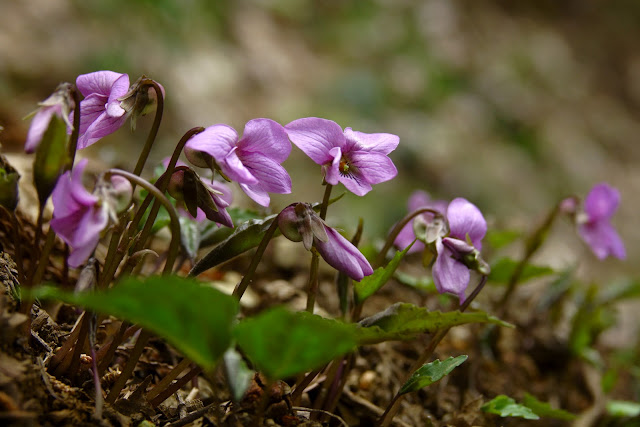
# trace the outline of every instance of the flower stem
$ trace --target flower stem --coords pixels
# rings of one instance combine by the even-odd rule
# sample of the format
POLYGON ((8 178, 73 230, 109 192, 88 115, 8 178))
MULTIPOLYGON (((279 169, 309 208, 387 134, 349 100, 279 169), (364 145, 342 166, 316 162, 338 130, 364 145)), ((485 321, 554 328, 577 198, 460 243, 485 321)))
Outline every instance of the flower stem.
MULTIPOLYGON (((255 273, 257 267, 264 253, 269 242, 278 228, 278 220, 279 216, 276 216, 264 235, 255 253, 244 277, 234 290, 232 295, 236 297, 239 301, 241 299, 248 286, 251 282, 255 273)), ((190 271, 189 275, 192 275, 190 271)))
MULTIPOLYGON (((306 311, 313 313, 318 286, 319 254, 315 248, 315 241, 311 248, 312 256, 310 267, 310 271, 308 283, 308 294, 307 298, 306 311)), ((320 206, 320 210, 319 215, 322 220, 325 220, 330 199, 330 197, 333 186, 325 182, 325 190, 322 202, 320 206)))
POLYGON ((516 266, 508 281, 507 289, 498 304, 501 313, 504 313, 508 301, 513 293, 526 266, 531 258, 543 244, 548 236, 548 233, 552 225, 560 210, 560 204, 557 204, 549 213, 542 224, 533 232, 526 242, 525 253, 521 261, 516 266))
MULTIPOLYGON (((418 369, 431 357, 437 346, 447 334, 451 327, 438 329, 433 336, 427 347, 421 355, 413 364, 405 377, 401 383, 402 386, 407 382, 413 373, 418 369)), ((399 409, 400 404, 404 396, 398 392, 391 401, 378 421, 377 425, 381 427, 385 427, 389 426, 399 409)), ((459 311, 464 312, 483 288, 487 280, 487 276, 483 274, 478 284, 472 293, 467 299, 464 304, 460 305, 459 311)))
POLYGON ((139 176, 143 169, 149 154, 154 143, 157 135, 162 118, 164 105, 164 101, 162 91, 159 85, 154 81, 148 78, 144 85, 152 86, 156 94, 157 102, 156 110, 153 124, 150 131, 133 173, 139 176))
POLYGON ((171 273, 172 269, 180 248, 180 224, 174 207, 159 189, 147 181, 135 175, 125 171, 117 169, 110 169, 104 173, 107 180, 110 175, 118 175, 123 177, 135 184, 139 185, 147 190, 151 194, 164 206, 168 213, 170 218, 171 239, 166 262, 164 267, 163 274, 167 274, 171 273))
POLYGON ((75 159, 77 148, 77 143, 79 138, 80 118, 80 104, 81 100, 80 97, 81 95, 79 90, 74 86, 72 90, 72 94, 74 101, 74 109, 73 128, 70 139, 68 149, 68 155, 69 161, 68 168, 67 166, 64 171, 72 169, 75 159))
POLYGON ((396 238, 402 229, 413 219, 419 215, 425 213, 431 213, 437 216, 442 216, 442 214, 434 209, 426 208, 420 208, 413 211, 408 214, 399 222, 395 226, 392 230, 387 237, 385 244, 379 253, 375 261, 374 265, 374 269, 380 266, 384 263, 388 251, 393 245, 396 238))

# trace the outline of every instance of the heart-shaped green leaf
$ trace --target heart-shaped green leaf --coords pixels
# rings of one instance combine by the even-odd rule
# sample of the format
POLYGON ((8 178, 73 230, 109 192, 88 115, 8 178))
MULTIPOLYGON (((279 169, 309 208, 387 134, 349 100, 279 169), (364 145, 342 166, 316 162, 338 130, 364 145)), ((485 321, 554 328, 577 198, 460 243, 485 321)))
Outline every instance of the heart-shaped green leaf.
POLYGON ((440 380, 458 366, 468 359, 468 355, 462 355, 457 357, 450 357, 444 361, 436 360, 430 363, 425 364, 415 372, 399 391, 399 394, 404 394, 417 391, 440 380))
POLYGON ((186 356, 206 369, 212 368, 230 345, 232 325, 237 314, 238 306, 236 299, 194 279, 187 279, 175 276, 154 276, 143 280, 136 278, 127 278, 112 288, 103 291, 76 293, 63 291, 55 287, 47 286, 33 289, 31 298, 54 299, 80 306, 99 313, 112 315, 124 320, 139 324, 166 339, 186 356))

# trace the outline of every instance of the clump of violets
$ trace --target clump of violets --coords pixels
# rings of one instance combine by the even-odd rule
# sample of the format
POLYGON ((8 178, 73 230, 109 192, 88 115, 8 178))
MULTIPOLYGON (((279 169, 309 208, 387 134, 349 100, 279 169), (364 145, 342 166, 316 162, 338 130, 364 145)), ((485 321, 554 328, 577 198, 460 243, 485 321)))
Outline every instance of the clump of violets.
POLYGON ((261 118, 248 121, 241 139, 235 130, 229 126, 222 124, 212 125, 191 138, 187 143, 184 150, 188 160, 195 166, 207 168, 218 171, 227 179, 238 182, 243 191, 252 199, 261 206, 270 206, 270 193, 287 194, 291 192, 291 179, 286 171, 281 165, 289 156, 291 149, 291 145, 282 126, 273 120, 261 118))
POLYGON ((618 190, 606 183, 599 183, 592 188, 585 198, 583 206, 579 209, 577 199, 571 198, 564 200, 561 204, 561 210, 573 216, 576 223, 579 235, 590 248, 596 257, 601 260, 611 256, 621 259, 626 259, 626 251, 623 241, 611 223, 611 219, 617 210, 620 202, 620 194, 618 190))
POLYGON ((461 304, 466 300, 465 292, 470 280, 470 269, 485 275, 489 273, 489 266, 480 257, 482 242, 487 230, 487 224, 482 214, 478 208, 464 198, 456 198, 449 203, 446 212, 446 217, 450 233, 445 237, 435 239, 435 244, 437 255, 432 271, 435 286, 440 293, 448 292, 458 296, 461 304))
MULTIPOLYGON (((424 212, 418 216, 411 222, 405 225, 398 234, 394 241, 395 246, 403 250, 417 239, 415 228, 421 227, 426 231, 436 220, 436 215, 432 212, 424 212)), ((423 191, 417 190, 410 195, 408 202, 408 211, 411 213, 421 208, 425 208, 440 212, 443 216, 447 209, 447 202, 443 200, 431 200, 429 194, 423 191)), ((425 245, 423 241, 417 240, 409 250, 408 253, 417 253, 425 250, 425 245)), ((429 243, 434 241, 437 236, 433 236, 433 239, 429 238, 431 236, 426 236, 429 243)))
POLYGON ((355 280, 360 281, 363 277, 373 274, 373 269, 366 259, 355 246, 334 229, 330 227, 320 218, 308 203, 295 203, 285 208, 278 216, 278 225, 283 235, 290 240, 297 242, 302 241, 306 249, 310 251, 313 245, 325 261, 330 265, 355 280))
POLYGON ((29 154, 35 152, 41 141, 50 123, 52 117, 56 116, 65 122, 69 134, 73 128, 70 117, 74 108, 74 102, 71 94, 72 86, 68 83, 61 83, 54 93, 45 100, 39 104, 40 108, 35 113, 28 131, 25 146, 25 152, 29 154))
POLYGON ((344 130, 335 122, 320 118, 311 117, 295 120, 284 127, 292 142, 297 146, 316 163, 321 165, 326 182, 331 185, 336 185, 340 182, 350 191, 359 196, 365 195, 372 189, 372 185, 380 183, 393 179, 397 174, 397 169, 388 156, 399 145, 399 137, 395 135, 386 133, 376 133, 370 134, 354 131, 350 127, 344 130))
POLYGON ((110 220, 117 221, 117 213, 127 206, 131 198, 131 185, 128 180, 118 176, 113 176, 109 182, 98 180, 93 193, 89 193, 83 183, 83 177, 88 161, 84 159, 79 161, 73 170, 65 172, 59 179, 52 193, 52 199, 54 208, 53 217, 50 224, 53 229, 72 249, 68 262, 69 266, 76 268, 82 265, 94 251, 99 241, 101 232, 106 229, 110 220))

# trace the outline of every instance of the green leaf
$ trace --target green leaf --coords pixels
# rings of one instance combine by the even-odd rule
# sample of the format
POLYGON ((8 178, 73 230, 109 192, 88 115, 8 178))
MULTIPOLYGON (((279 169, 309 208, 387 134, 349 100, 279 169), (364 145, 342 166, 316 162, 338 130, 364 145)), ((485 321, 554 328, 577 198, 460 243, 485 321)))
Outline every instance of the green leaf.
MULTIPOLYGON (((509 258, 502 258, 491 265, 491 272, 489 276, 489 281, 501 284, 507 284, 519 262, 509 258)), ((552 268, 544 266, 539 266, 527 264, 524 268, 519 280, 521 283, 534 278, 554 274, 555 272, 552 268)))
POLYGON ((402 251, 398 251, 385 267, 381 267, 375 270, 373 274, 365 277, 359 282, 354 282, 354 288, 357 304, 361 304, 378 290, 392 277, 400 262, 413 244, 413 243, 402 251))
POLYGON ((349 325, 304 312, 293 313, 283 308, 274 308, 254 318, 244 320, 236 327, 235 334, 238 345, 246 356, 252 361, 255 367, 271 379, 286 378, 319 367, 333 359, 354 349, 356 344, 353 324, 349 325))
POLYGON ((227 380, 234 402, 238 402, 242 399, 250 384, 251 380, 254 376, 254 372, 248 368, 241 354, 237 352, 234 348, 229 348, 224 355, 224 363, 227 380))
POLYGON ((436 360, 430 363, 428 363, 419 368, 402 387, 398 393, 400 394, 404 394, 417 391, 438 381, 451 372, 458 366, 468 359, 468 355, 462 355, 457 357, 451 357, 444 361, 436 360))
POLYGON ((531 409, 526 406, 517 403, 510 397, 503 395, 499 395, 482 406, 481 409, 485 412, 498 415, 502 417, 506 417, 510 416, 515 417, 519 417, 527 419, 536 420, 540 418, 531 409))
MULTIPOLYGON (((207 270, 233 258, 259 245, 264 235, 271 225, 278 214, 274 214, 262 220, 251 220, 236 228, 232 234, 216 246, 199 261, 198 261, 189 274, 191 276, 196 276, 207 270)), ((276 229, 276 234, 280 231, 276 229)))
POLYGON ((640 403, 628 401, 611 400, 606 403, 606 409, 608 414, 615 417, 635 417, 640 415, 640 403))
POLYGON ((523 400, 522 404, 532 410, 536 414, 543 417, 547 417, 556 419, 569 421, 574 420, 577 416, 567 411, 560 409, 554 409, 549 403, 540 401, 534 396, 530 394, 526 393, 523 400))
POLYGON ((385 310, 373 316, 366 318, 359 322, 360 327, 356 331, 358 344, 373 344, 393 340, 410 340, 425 332, 432 332, 438 329, 471 323, 490 323, 508 327, 514 326, 484 312, 463 313, 459 311, 445 312, 433 311, 407 303, 396 303, 385 310))
POLYGON ((394 278, 400 283, 407 286, 412 287, 421 291, 429 293, 433 293, 436 292, 436 288, 432 278, 427 276, 416 277, 406 273, 398 271, 395 271, 394 278))
POLYGON ((31 294, 31 298, 60 300, 69 304, 78 305, 99 313, 113 315, 121 319, 139 324, 166 339, 187 357, 206 369, 212 368, 228 347, 231 341, 231 330, 238 308, 237 300, 195 280, 172 276, 154 276, 143 280, 136 278, 127 278, 110 289, 88 293, 80 293, 66 292, 51 286, 35 288, 31 294))
MULTIPOLYGON (((211 246, 220 242, 229 237, 234 231, 234 229, 226 227, 219 227, 215 222, 205 221, 201 231, 201 240, 200 247, 204 247, 211 246)), ((241 224, 254 219, 262 219, 265 217, 252 210, 237 208, 227 208, 227 211, 231 217, 234 225, 241 224)))
POLYGON ((196 221, 181 215, 179 217, 180 227, 181 243, 189 259, 194 260, 197 254, 200 244, 200 232, 199 225, 196 221))
POLYGON ((611 304, 623 300, 632 299, 640 297, 640 281, 627 279, 614 283, 610 284, 603 288, 599 294, 598 298, 599 304, 611 304))
POLYGON ((57 114, 52 114, 49 124, 36 151, 33 169, 34 177, 34 182, 38 195, 41 207, 43 206, 53 190, 59 177, 66 166, 69 162, 67 144, 68 146, 69 137, 66 124, 57 114))
POLYGON ((499 249, 513 242, 522 236, 522 232, 517 230, 489 230, 486 235, 484 240, 494 249, 499 249))

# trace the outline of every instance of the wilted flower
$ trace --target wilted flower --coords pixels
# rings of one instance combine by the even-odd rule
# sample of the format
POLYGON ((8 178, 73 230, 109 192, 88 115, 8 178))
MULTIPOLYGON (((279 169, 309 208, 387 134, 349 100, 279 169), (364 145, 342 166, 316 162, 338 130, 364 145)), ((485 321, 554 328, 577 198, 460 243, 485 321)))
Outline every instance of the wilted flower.
POLYGON ((484 274, 489 274, 489 267, 480 257, 481 241, 487 230, 487 224, 480 210, 473 204, 462 198, 455 198, 448 206, 446 214, 450 232, 447 237, 436 239, 436 245, 437 257, 432 269, 434 284, 440 293, 448 292, 457 295, 463 304, 465 298, 465 292, 470 280, 470 268, 484 274))
POLYGON ((83 173, 88 161, 84 159, 79 161, 72 171, 65 172, 60 178, 52 194, 52 199, 54 208, 53 217, 50 224, 53 229, 72 249, 68 262, 70 266, 76 268, 83 264, 95 249, 100 238, 100 233, 107 227, 110 217, 115 218, 123 195, 131 194, 131 185, 120 177, 116 177, 112 182, 99 182, 96 186, 96 190, 93 195, 87 191, 82 182, 83 173))
POLYGON ((350 127, 344 130, 335 122, 320 118, 311 117, 295 120, 284 127, 292 142, 297 146, 315 162, 321 166, 327 183, 335 186, 341 181, 348 190, 361 197, 372 189, 371 185, 387 181, 397 176, 397 169, 388 156, 397 146, 399 142, 399 137, 393 134, 381 133, 370 134, 354 131, 350 127))
POLYGON ((286 194, 291 192, 291 180, 287 172, 280 164, 290 155, 291 145, 282 126, 273 120, 263 118, 249 121, 245 126, 243 136, 240 140, 237 133, 233 128, 223 124, 218 124, 207 128, 202 132, 195 135, 187 142, 184 151, 189 161, 195 166, 214 168, 220 171, 226 178, 238 182, 245 193, 257 203, 263 206, 268 206, 270 202, 270 197, 268 193, 275 193, 286 194))
POLYGON ((285 208, 278 216, 278 225, 283 235, 290 240, 297 242, 302 241, 306 249, 310 250, 313 244, 318 252, 327 263, 336 269, 344 273, 356 281, 360 281, 365 276, 373 274, 373 270, 370 264, 355 246, 334 229, 330 227, 318 216, 310 205, 305 203, 295 203, 285 208))
MULTIPOLYGON (((130 87, 129 75, 109 71, 99 71, 78 76, 76 80, 76 86, 85 98, 80 104, 80 135, 78 143, 78 149, 86 148, 106 136, 116 131, 124 124, 128 117, 132 116, 132 127, 135 127, 135 120, 139 115, 144 114, 145 110, 151 103, 148 93, 150 80, 143 76, 130 87)), ((160 86, 163 93, 165 90, 160 86)))
POLYGON ((606 183, 600 183, 593 187, 584 200, 584 211, 577 214, 575 218, 578 225, 578 233, 591 249, 598 259, 603 259, 610 255, 620 259, 626 259, 626 252, 624 244, 622 240, 611 223, 611 219, 618 207, 620 200, 620 192, 606 183))
POLYGON ((25 153, 31 153, 35 152, 41 141, 45 132, 49 126, 52 116, 56 115, 60 119, 65 122, 69 133, 73 127, 69 118, 74 107, 74 102, 71 93, 72 85, 68 83, 64 83, 59 85, 55 92, 44 101, 39 103, 40 108, 35 113, 28 131, 25 146, 25 153))
POLYGON ((232 197, 231 192, 227 186, 221 183, 213 182, 207 182, 199 177, 197 173, 187 166, 180 165, 175 168, 169 182, 168 190, 169 194, 173 197, 181 204, 185 206, 191 217, 200 222, 204 217, 219 224, 232 228, 234 227, 232 220, 226 209, 232 203, 232 197))
MULTIPOLYGON (((435 222, 437 216, 430 212, 425 212, 403 227, 394 242, 395 246, 403 250, 413 242, 416 238, 415 228, 419 227, 424 231, 424 235, 429 243, 435 241, 439 233, 435 228, 443 229, 444 224, 439 227, 435 222), (436 235, 432 236, 430 232, 433 227, 436 235)), ((426 192, 417 190, 411 195, 408 201, 408 211, 412 212, 421 208, 426 208, 440 212, 443 216, 447 208, 447 203, 442 200, 431 200, 429 195, 426 192)), ((414 253, 423 251, 426 247, 420 239, 409 249, 408 253, 414 253)))

